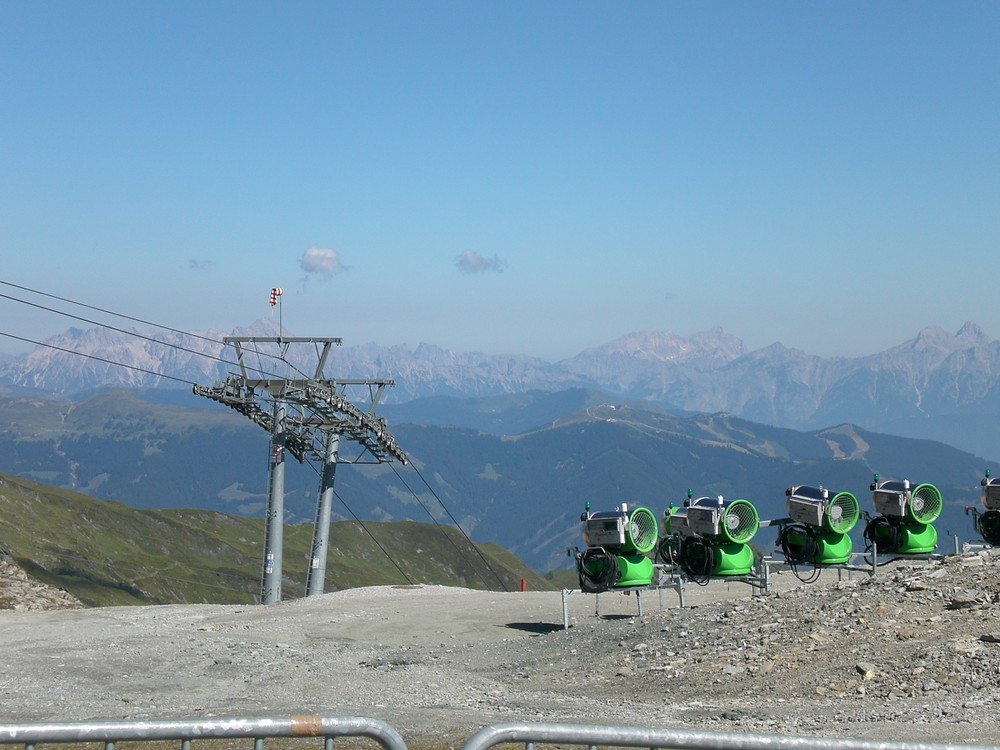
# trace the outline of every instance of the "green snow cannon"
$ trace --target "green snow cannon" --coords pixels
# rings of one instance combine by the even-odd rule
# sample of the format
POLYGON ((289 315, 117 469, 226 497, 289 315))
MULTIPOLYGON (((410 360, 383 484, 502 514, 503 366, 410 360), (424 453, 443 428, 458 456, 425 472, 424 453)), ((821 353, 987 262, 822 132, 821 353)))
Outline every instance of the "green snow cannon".
POLYGON ((786 488, 786 510, 793 523, 782 526, 779 532, 777 542, 787 562, 793 566, 808 564, 823 566, 843 564, 849 561, 852 550, 852 542, 849 533, 858 522, 860 511, 858 501, 854 495, 848 492, 831 493, 826 488, 800 485, 786 488))
POLYGON ((990 477, 990 471, 986 470, 985 475, 981 482, 981 501, 985 512, 975 520, 976 528, 986 543, 994 547, 1000 546, 1000 477, 990 477))
POLYGON ((869 521, 864 532, 865 539, 876 546, 879 553, 898 555, 930 554, 937 547, 937 532, 932 524, 939 516, 943 508, 942 494, 934 485, 926 483, 912 486, 909 480, 879 482, 879 477, 876 473, 870 487, 876 512, 880 514, 869 521))
POLYGON ((754 506, 745 499, 725 500, 721 495, 716 498, 706 497, 691 500, 689 490, 689 498, 680 509, 672 506, 664 513, 664 527, 667 537, 661 545, 661 555, 678 566, 694 581, 705 584, 711 576, 738 576, 750 574, 754 563, 753 549, 748 544, 759 528, 759 516, 754 506))
POLYGON ((583 538, 588 548, 576 557, 581 590, 591 593, 598 593, 614 588, 649 586, 652 582, 654 571, 653 561, 645 555, 655 547, 658 536, 657 518, 651 511, 643 507, 630 508, 624 504, 613 511, 591 513, 589 501, 581 518, 583 525, 583 538))

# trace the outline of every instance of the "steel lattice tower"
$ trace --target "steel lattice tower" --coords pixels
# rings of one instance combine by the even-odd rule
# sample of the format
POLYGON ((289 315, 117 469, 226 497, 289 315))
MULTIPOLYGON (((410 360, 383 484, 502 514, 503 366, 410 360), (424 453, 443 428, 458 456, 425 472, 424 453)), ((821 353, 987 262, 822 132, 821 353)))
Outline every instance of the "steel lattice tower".
POLYGON ((243 414, 268 432, 271 438, 264 555, 261 584, 261 604, 280 602, 283 560, 284 496, 284 458, 288 452, 300 462, 311 456, 323 462, 306 592, 307 596, 324 593, 324 586, 334 481, 341 437, 359 445, 362 451, 349 463, 383 463, 395 459, 405 464, 409 461, 388 430, 385 420, 374 414, 385 388, 396 384, 390 379, 338 379, 325 377, 324 371, 331 347, 342 343, 338 338, 262 337, 225 337, 223 343, 234 348, 239 371, 210 387, 194 385, 194 393, 222 403, 243 414), (292 367, 287 357, 290 345, 311 345, 317 361, 312 375, 292 378, 272 377, 262 369, 247 367, 248 348, 263 345, 277 348, 277 359, 292 367), (348 387, 368 389, 369 403, 367 410, 357 407, 346 395, 348 387), (251 377, 252 372, 263 377, 251 377))

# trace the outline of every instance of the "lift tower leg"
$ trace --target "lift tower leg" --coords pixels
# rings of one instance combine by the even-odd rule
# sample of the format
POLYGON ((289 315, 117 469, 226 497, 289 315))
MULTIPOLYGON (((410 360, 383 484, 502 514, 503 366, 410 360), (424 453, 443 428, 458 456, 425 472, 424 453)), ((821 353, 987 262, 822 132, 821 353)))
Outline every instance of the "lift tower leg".
POLYGON ((310 566, 307 575, 306 596, 322 595, 325 590, 325 578, 334 485, 340 437, 338 433, 327 433, 324 462, 320 483, 319 494, 311 552, 310 566))
POLYGON ((284 465, 286 436, 285 413, 285 402, 277 399, 274 404, 274 416, 270 450, 270 478, 266 517, 265 543, 261 590, 261 604, 271 604, 281 601, 281 592, 283 557, 284 497, 284 465))

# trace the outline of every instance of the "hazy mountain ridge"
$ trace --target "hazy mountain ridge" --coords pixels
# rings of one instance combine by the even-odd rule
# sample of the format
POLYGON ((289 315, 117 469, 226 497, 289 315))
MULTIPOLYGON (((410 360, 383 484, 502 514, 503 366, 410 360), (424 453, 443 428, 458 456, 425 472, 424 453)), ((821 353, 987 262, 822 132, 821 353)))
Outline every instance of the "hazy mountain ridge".
MULTIPOLYGON (((402 345, 386 347, 372 343, 335 348, 326 372, 342 378, 391 378, 396 382, 383 403, 396 404, 433 396, 480 397, 587 387, 614 394, 617 398, 649 400, 673 409, 704 413, 729 412, 757 422, 811 430, 846 421, 879 431, 939 440, 983 455, 1000 457, 1000 432, 994 428, 992 415, 1000 403, 1000 341, 991 340, 976 323, 967 323, 953 336, 937 326, 926 327, 913 339, 880 353, 854 358, 826 358, 776 344, 748 352, 741 340, 717 328, 685 337, 665 331, 632 333, 554 364, 529 356, 455 352, 425 342, 412 349, 402 345)), ((172 333, 149 335, 192 351, 181 350, 113 331, 73 329, 50 340, 50 345, 100 358, 87 359, 57 349, 41 348, 0 367, 0 383, 73 395, 100 387, 179 386, 177 382, 101 362, 108 360, 206 385, 224 376, 234 352, 221 346, 222 334, 207 331, 195 339, 172 333)), ((275 321, 261 320, 236 335, 276 336, 275 321)), ((277 360, 263 358, 260 367, 279 369, 277 360)), ((315 363, 301 360, 295 365, 308 373, 315 363)))

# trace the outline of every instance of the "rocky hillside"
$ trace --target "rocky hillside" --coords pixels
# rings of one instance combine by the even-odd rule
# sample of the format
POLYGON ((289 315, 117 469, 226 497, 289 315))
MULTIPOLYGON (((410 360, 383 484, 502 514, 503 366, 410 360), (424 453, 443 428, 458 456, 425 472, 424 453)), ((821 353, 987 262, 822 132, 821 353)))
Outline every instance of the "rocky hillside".
MULTIPOLYGON (((1000 725, 995 718, 1000 696, 1000 556, 995 549, 930 560, 899 561, 880 568, 875 577, 856 572, 851 579, 828 570, 817 583, 790 587, 763 597, 724 601, 556 637, 582 656, 558 662, 564 680, 585 685, 593 694, 617 694, 623 703, 646 702, 656 692, 668 697, 686 722, 723 730, 803 734, 838 733, 894 739, 905 736, 990 743, 1000 739, 1000 725), (607 649, 611 629, 618 650, 607 649)), ((540 659, 535 670, 552 672, 540 659)))
POLYGON ((688 608, 678 610, 676 595, 664 593, 667 609, 655 611, 655 598, 647 596, 646 615, 626 617, 614 594, 601 594, 606 619, 578 618, 569 631, 557 630, 526 644, 514 643, 495 659, 509 666, 509 687, 531 696, 508 695, 497 703, 516 716, 528 712, 546 721, 553 713, 564 718, 584 710, 595 723, 696 727, 713 731, 992 744, 1000 741, 996 708, 1000 701, 1000 556, 995 549, 927 560, 899 561, 880 567, 875 578, 863 572, 825 571, 818 582, 805 585, 786 572, 774 576, 771 595, 751 597, 747 586, 714 581, 704 589, 688 585, 688 608))

